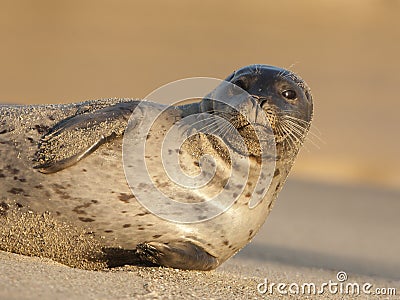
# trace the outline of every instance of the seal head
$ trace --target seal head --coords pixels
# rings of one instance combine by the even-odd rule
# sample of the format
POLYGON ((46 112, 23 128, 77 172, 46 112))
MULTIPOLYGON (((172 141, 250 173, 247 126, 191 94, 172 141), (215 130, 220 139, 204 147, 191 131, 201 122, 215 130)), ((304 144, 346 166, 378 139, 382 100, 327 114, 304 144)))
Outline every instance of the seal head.
MULTIPOLYGON (((259 147, 253 141, 259 139, 255 135, 254 128, 268 124, 274 131, 275 139, 281 152, 285 149, 287 157, 289 152, 297 152, 302 144, 311 124, 313 112, 313 102, 310 88, 299 76, 290 71, 272 66, 262 65, 249 65, 234 72, 224 80, 233 84, 228 86, 223 91, 225 98, 231 98, 233 103, 239 96, 241 104, 238 109, 233 109, 228 105, 212 99, 223 97, 218 94, 222 91, 217 89, 204 99, 200 105, 202 111, 212 111, 225 117, 229 116, 229 120, 240 133, 246 142, 247 150, 252 155, 257 156, 261 155, 259 147), (259 108, 264 112, 260 114, 259 108), (248 100, 242 99, 249 96, 248 100)), ((231 140, 229 144, 241 153, 246 152, 238 144, 231 140)), ((294 153, 289 154, 294 157, 294 153)))

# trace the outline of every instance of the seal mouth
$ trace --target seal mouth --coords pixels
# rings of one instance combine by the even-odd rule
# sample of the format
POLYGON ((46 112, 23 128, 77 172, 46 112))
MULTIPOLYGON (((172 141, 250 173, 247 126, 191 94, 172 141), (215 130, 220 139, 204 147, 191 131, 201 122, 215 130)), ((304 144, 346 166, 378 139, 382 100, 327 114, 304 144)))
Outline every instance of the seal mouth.
POLYGON ((265 135, 270 136, 272 135, 271 128, 265 125, 258 123, 252 123, 248 122, 248 123, 241 126, 237 128, 238 132, 245 138, 262 142, 270 141, 270 138, 264 137, 265 135))
POLYGON ((232 122, 232 123, 244 139, 253 141, 257 141, 261 143, 271 141, 271 135, 274 135, 275 144, 281 145, 285 148, 290 149, 299 149, 303 143, 310 126, 310 122, 305 121, 301 119, 282 112, 278 114, 273 108, 266 108, 264 111, 269 124, 267 125, 256 122, 244 121, 246 122, 240 122, 240 126, 237 122, 232 122))

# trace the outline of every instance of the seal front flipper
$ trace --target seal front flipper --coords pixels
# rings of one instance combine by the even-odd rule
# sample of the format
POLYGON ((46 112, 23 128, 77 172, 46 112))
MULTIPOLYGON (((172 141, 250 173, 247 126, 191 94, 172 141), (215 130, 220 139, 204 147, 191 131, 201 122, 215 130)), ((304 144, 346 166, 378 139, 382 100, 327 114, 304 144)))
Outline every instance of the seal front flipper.
POLYGON ((202 248, 188 241, 171 241, 173 242, 164 243, 152 242, 139 244, 136 249, 137 254, 143 261, 167 267, 192 270, 211 270, 215 268, 219 265, 218 259, 208 253, 202 248))
POLYGON ((51 128, 48 133, 43 136, 39 142, 39 149, 36 153, 34 161, 38 163, 34 168, 43 173, 54 173, 73 165, 95 151, 99 146, 123 135, 130 116, 140 101, 132 101, 130 102, 124 102, 100 109, 84 113, 77 114, 61 121, 51 128))

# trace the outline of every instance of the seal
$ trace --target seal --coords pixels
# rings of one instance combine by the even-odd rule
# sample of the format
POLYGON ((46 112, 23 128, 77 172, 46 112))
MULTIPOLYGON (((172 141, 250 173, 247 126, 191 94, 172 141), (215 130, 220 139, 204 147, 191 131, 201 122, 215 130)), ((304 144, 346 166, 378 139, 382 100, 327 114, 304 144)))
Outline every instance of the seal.
MULTIPOLYGON (((118 249, 125 251, 122 255, 135 256, 137 260, 163 266, 184 269, 210 270, 215 268, 232 256, 250 242, 266 219, 286 179, 310 127, 313 110, 313 103, 310 89, 302 79, 291 71, 267 65, 250 65, 235 71, 224 80, 231 84, 221 89, 216 89, 199 101, 167 108, 160 104, 132 99, 107 99, 62 105, 0 106, 0 218, 5 217, 13 211, 50 215, 55 219, 85 230, 89 233, 97 236, 103 250, 118 249), (229 190, 230 170, 238 168, 229 153, 245 157, 250 163, 247 181, 235 185, 236 191, 228 195, 235 200, 217 215, 209 218, 204 217, 205 209, 193 215, 199 218, 194 222, 174 222, 153 213, 137 200, 128 177, 130 172, 139 179, 143 174, 125 169, 130 167, 123 155, 124 140, 128 137, 128 131, 138 135, 148 115, 156 110, 162 111, 161 117, 146 138, 153 146, 148 148, 145 157, 133 157, 137 160, 148 159, 153 181, 166 194, 182 196, 188 204, 210 200, 211 190, 206 188, 195 192, 173 188, 167 175, 162 175, 156 148, 164 129, 187 117, 196 116, 199 121, 193 122, 187 127, 196 133, 190 135, 177 151, 181 167, 189 174, 198 174, 201 170, 204 155, 210 155, 215 159, 210 165, 216 170, 212 183, 212 191, 217 188, 229 190), (260 176, 261 161, 264 156, 275 164, 269 185, 256 188, 256 183, 260 176), (203 123, 210 119, 204 115, 217 117, 227 121, 231 128, 223 127, 217 122, 203 123), (264 143, 270 145, 272 137, 275 155, 264 155, 264 143), (262 193, 262 199, 251 207, 249 203, 252 197, 262 193), (221 93, 227 101, 223 102, 214 101, 221 93), (211 134, 218 131, 224 133, 218 137, 211 134), (229 102, 236 103, 233 110, 229 102), (213 131, 201 131, 206 127, 213 131)), ((152 195, 148 186, 139 183, 138 187, 144 195, 152 195)))

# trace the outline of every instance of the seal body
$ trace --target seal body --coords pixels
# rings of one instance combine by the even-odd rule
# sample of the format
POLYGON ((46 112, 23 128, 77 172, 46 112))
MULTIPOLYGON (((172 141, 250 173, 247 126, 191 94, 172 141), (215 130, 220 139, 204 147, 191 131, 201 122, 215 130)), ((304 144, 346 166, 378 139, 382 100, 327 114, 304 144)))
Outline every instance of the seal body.
MULTIPOLYGON (((14 210, 39 214, 50 212, 53 217, 93 233, 99 238, 103 249, 119 249, 134 250, 131 254, 144 261, 175 268, 208 270, 215 268, 249 243, 266 219, 287 176, 309 128, 312 116, 312 101, 309 89, 299 77, 289 71, 264 65, 251 65, 235 72, 225 80, 252 95, 251 102, 243 104, 242 111, 236 114, 207 97, 198 103, 179 106, 166 111, 174 120, 202 112, 223 115, 242 136, 249 151, 250 171, 247 182, 243 183, 236 201, 226 211, 209 220, 193 223, 179 223, 166 220, 150 212, 138 202, 131 190, 125 176, 122 153, 123 138, 129 119, 141 101, 133 99, 107 99, 66 105, 0 106, 0 215, 6 216, 9 211, 14 210), (254 142, 250 123, 241 119, 240 114, 253 114, 252 102, 262 108, 274 132, 277 153, 271 182, 257 206, 249 208, 250 197, 255 193, 254 184, 257 180, 260 154, 258 144, 254 142)), ((200 157, 206 154, 214 156, 218 171, 217 186, 224 188, 223 182, 229 177, 225 167, 231 163, 227 157, 226 147, 244 155, 237 141, 228 135, 225 142, 200 133, 191 137, 190 141, 182 146, 181 157, 189 173, 198 171, 200 157)), ((188 202, 207 199, 207 193, 189 194, 186 198, 188 202)), ((167 192, 180 193, 170 188, 166 178, 158 177, 158 182, 167 192)), ((162 105, 147 103, 142 114, 162 105)), ((165 119, 161 125, 170 125, 165 119)), ((140 122, 132 126, 140 128, 140 122)))

